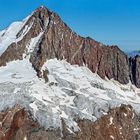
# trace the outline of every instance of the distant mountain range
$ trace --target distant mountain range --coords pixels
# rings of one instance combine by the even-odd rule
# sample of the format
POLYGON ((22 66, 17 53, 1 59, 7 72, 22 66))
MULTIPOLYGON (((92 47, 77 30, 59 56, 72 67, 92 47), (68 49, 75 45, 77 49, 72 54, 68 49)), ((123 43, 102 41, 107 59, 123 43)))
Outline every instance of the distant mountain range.
POLYGON ((134 56, 139 55, 140 57, 140 50, 134 50, 136 51, 127 52, 128 56, 131 57, 136 57, 134 56))

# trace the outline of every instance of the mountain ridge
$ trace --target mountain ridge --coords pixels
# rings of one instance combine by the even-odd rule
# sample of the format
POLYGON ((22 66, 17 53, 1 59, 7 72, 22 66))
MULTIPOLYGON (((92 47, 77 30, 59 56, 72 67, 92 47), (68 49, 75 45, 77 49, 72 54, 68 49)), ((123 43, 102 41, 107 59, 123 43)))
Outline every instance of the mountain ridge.
MULTIPOLYGON (((26 22, 26 23, 19 32, 15 38, 19 38, 26 26, 32 29, 28 29, 27 34, 25 34, 24 38, 15 43, 12 43, 4 53, 0 57, 0 66, 4 65, 11 60, 18 59, 22 59, 22 56, 25 51, 25 47, 26 47, 30 39, 36 37, 40 32, 44 32, 42 36, 42 40, 38 49, 40 49, 40 54, 33 54, 38 52, 33 51, 30 59, 35 69, 38 73, 39 77, 41 74, 40 70, 42 66, 46 59, 55 58, 61 59, 66 58, 71 64, 75 64, 82 65, 84 64, 88 66, 92 72, 96 72, 103 78, 107 77, 110 79, 114 79, 118 81, 123 84, 127 84, 130 80, 138 87, 140 87, 139 81, 133 82, 134 81, 130 75, 135 75, 131 73, 131 69, 129 63, 129 59, 127 55, 116 46, 106 46, 90 38, 85 38, 78 35, 69 28, 61 19, 58 15, 50 11, 46 8, 42 6, 35 10, 26 22), (16 45, 23 46, 16 49, 16 45), (9 54, 14 50, 11 57, 9 54), (47 47, 42 47, 41 44, 42 44, 47 47)), ((139 80, 139 77, 135 78, 139 80)), ((133 65, 133 62, 130 63, 133 65)))

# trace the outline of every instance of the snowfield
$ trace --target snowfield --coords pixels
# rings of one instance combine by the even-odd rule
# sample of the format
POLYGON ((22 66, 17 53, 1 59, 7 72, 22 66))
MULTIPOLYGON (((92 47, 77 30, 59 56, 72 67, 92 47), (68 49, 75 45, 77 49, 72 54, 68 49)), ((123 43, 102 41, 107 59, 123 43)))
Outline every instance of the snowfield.
POLYGON ((87 67, 80 67, 76 65, 72 65, 64 60, 59 60, 55 59, 47 60, 45 64, 43 65, 42 70, 47 69, 49 70, 49 76, 48 74, 49 82, 45 84, 45 80, 39 79, 36 75, 36 73, 28 59, 14 61, 9 63, 4 67, 0 67, 0 100, 1 98, 0 106, 0 110, 3 110, 16 104, 20 104, 21 105, 31 112, 35 119, 37 119, 40 124, 47 129, 54 128, 61 128, 61 119, 64 119, 71 133, 79 130, 78 124, 73 120, 80 119, 88 119, 92 121, 95 121, 103 115, 107 113, 110 108, 114 108, 119 106, 122 104, 128 104, 132 105, 136 113, 140 113, 140 108, 139 110, 140 102, 140 90, 135 87, 131 83, 127 85, 123 85, 113 80, 104 80, 99 77, 96 73, 92 73, 87 67))
POLYGON ((27 17, 22 21, 13 22, 7 29, 0 31, 0 56, 6 51, 9 46, 10 45, 15 42, 15 43, 21 40, 26 33, 28 32, 32 25, 30 25, 30 27, 26 26, 25 27, 23 34, 22 33, 18 39, 17 36, 17 35, 26 23, 30 17, 31 15, 27 17))

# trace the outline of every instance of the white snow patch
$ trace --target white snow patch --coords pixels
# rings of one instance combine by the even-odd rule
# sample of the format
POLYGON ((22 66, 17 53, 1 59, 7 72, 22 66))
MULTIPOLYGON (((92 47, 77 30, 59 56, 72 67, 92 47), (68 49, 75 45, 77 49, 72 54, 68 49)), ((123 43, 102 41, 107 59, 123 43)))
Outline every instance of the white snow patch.
POLYGON ((74 132, 70 129, 67 127, 67 130, 72 134, 74 134, 74 132))
POLYGON ((3 122, 0 122, 0 127, 2 127, 3 122))
POLYGON ((109 125, 112 125, 113 123, 113 117, 110 117, 109 121, 110 121, 109 125))
POLYGON ((36 113, 37 110, 38 112, 38 108, 37 105, 34 103, 36 102, 34 102, 30 104, 30 106, 34 111, 34 117, 36 113))
POLYGON ((65 115, 67 114, 63 111, 62 111, 60 116, 63 118, 68 119, 68 115, 65 115))
POLYGON ((133 112, 132 119, 134 119, 135 115, 133 112))
POLYGON ((125 112, 124 114, 125 118, 127 115, 125 112))
POLYGON ((114 136, 110 135, 110 138, 113 139, 114 139, 114 136))
POLYGON ((121 130, 122 130, 122 127, 118 128, 121 130))
POLYGON ((27 140, 27 139, 26 135, 23 140, 27 140))
POLYGON ((134 128, 134 131, 139 131, 140 129, 140 128, 134 128))
POLYGON ((37 44, 38 42, 39 44, 39 41, 42 36, 44 32, 39 32, 41 33, 37 36, 31 39, 29 43, 27 44, 25 52, 23 55, 23 59, 24 58, 30 55, 33 51, 37 44))

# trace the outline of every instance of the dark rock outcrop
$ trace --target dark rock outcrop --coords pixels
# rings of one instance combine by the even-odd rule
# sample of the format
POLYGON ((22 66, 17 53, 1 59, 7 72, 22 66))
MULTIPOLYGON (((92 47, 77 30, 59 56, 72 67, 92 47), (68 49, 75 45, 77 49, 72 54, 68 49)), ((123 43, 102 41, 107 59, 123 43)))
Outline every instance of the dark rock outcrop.
MULTIPOLYGON (((107 78, 111 79, 113 78, 123 84, 127 84, 130 80, 138 87, 140 87, 140 81, 134 82, 135 81, 134 77, 138 78, 138 72, 132 73, 134 70, 130 71, 135 66, 130 67, 129 60, 128 56, 124 53, 116 46, 106 46, 88 37, 84 38, 80 36, 75 33, 62 21, 58 15, 50 11, 44 7, 40 7, 32 14, 24 26, 17 35, 17 38, 22 37, 25 27, 31 25, 30 29, 19 42, 11 44, 8 48, 0 57, 0 66, 4 65, 8 62, 14 60, 23 58, 23 54, 26 52, 27 46, 31 39, 35 37, 41 32, 44 32, 40 39, 38 43, 34 47, 34 49, 30 56, 30 60, 37 73, 40 78, 42 74, 40 70, 42 66, 46 60, 52 58, 65 59, 72 64, 76 64, 81 65, 86 64, 92 72, 96 72, 103 78, 107 77, 107 78)), ((139 67, 137 67, 137 71, 139 71, 139 67)))
POLYGON ((134 57, 129 59, 130 63, 130 67, 131 73, 130 71, 131 75, 131 80, 139 89, 140 87, 140 55, 139 57, 138 55, 134 57))

